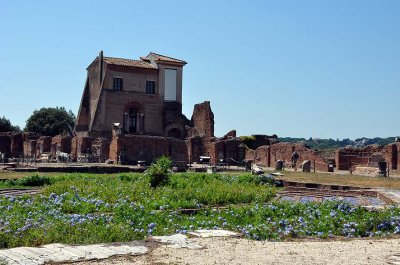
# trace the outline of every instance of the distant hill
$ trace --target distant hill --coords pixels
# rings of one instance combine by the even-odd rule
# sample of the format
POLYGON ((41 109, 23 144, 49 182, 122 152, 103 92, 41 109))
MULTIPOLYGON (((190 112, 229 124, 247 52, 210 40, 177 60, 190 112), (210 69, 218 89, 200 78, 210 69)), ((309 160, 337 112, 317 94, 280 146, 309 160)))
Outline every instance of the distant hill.
POLYGON ((375 144, 380 145, 386 145, 395 142, 396 137, 392 137, 382 138, 376 137, 371 139, 366 137, 360 138, 354 140, 346 139, 338 140, 330 139, 308 138, 310 139, 300 138, 284 137, 280 137, 277 139, 281 142, 299 143, 303 143, 312 148, 318 150, 335 149, 348 146, 363 147, 369 145, 375 144))

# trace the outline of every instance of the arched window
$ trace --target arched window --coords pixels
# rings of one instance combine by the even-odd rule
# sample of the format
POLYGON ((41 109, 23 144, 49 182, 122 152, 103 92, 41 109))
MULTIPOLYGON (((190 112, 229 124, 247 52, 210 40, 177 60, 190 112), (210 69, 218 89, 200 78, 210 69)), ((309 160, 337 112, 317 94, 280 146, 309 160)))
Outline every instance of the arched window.
POLYGON ((172 137, 174 138, 181 139, 182 137, 181 131, 180 130, 176 128, 173 128, 169 130, 168 133, 168 137, 172 137))

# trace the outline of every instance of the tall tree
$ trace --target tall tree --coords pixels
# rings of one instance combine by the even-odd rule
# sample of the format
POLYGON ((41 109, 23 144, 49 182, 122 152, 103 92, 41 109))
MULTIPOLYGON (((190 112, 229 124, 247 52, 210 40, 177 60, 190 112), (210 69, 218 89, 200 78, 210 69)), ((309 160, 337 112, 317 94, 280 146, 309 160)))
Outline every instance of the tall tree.
POLYGON ((13 126, 10 121, 10 120, 5 117, 6 116, 2 116, 1 118, 0 116, 0 132, 21 131, 19 130, 21 129, 17 126, 13 126))
POLYGON ((56 107, 54 108, 50 107, 48 108, 42 108, 39 110, 35 110, 31 116, 28 119, 26 123, 25 131, 36 132, 45 135, 49 136, 53 136, 67 132, 68 132, 68 126, 73 127, 75 123, 75 116, 71 110, 66 111, 64 107, 56 107))

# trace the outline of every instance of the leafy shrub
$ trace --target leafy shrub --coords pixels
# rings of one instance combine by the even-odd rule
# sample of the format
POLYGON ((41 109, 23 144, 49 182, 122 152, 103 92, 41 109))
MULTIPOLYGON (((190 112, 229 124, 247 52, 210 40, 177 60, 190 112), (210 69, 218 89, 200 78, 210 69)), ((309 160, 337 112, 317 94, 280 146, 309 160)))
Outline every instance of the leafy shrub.
POLYGON ((51 181, 49 177, 45 176, 33 175, 34 176, 29 176, 18 179, 14 181, 15 185, 18 186, 42 186, 51 184, 51 181))
POLYGON ((145 171, 145 174, 150 177, 150 183, 151 187, 155 188, 156 187, 165 185, 169 180, 169 173, 168 171, 171 167, 172 163, 170 159, 168 157, 162 156, 145 171))
POLYGON ((253 146, 256 139, 255 140, 255 136, 240 136, 240 139, 248 148, 253 149, 253 146))

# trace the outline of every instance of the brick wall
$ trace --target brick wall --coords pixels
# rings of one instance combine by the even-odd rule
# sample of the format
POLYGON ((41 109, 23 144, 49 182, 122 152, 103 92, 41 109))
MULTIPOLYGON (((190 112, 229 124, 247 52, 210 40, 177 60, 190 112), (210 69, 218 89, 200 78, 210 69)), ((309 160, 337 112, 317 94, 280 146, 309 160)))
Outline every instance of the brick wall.
POLYGON ((71 139, 71 157, 73 160, 77 159, 77 158, 79 155, 87 153, 88 151, 91 152, 91 149, 93 140, 91 137, 81 136, 75 136, 75 137, 71 139))
POLYGON ((215 164, 221 162, 231 163, 232 159, 236 161, 242 161, 245 157, 244 145, 241 148, 242 141, 238 138, 233 138, 229 139, 220 139, 205 145, 208 146, 211 159, 211 163, 215 164))
POLYGON ((200 137, 191 137, 186 140, 187 148, 188 159, 189 163, 199 162, 199 156, 205 155, 204 154, 202 140, 202 138, 200 137))
POLYGON ((109 159, 110 149, 110 140, 106 139, 108 138, 103 138, 99 137, 94 140, 91 147, 91 151, 93 156, 97 157, 97 159, 99 163, 103 163, 107 160, 109 159))
POLYGON ((23 141, 23 137, 22 133, 16 133, 11 136, 11 156, 14 157, 18 157, 23 155, 24 154, 23 141))
POLYGON ((399 171, 400 173, 400 143, 396 143, 397 153, 397 171, 399 171))
POLYGON ((266 145, 258 147, 256 150, 250 149, 246 149, 246 160, 250 160, 254 161, 254 163, 269 167, 271 166, 271 157, 270 153, 271 151, 271 147, 267 145, 266 145))
POLYGON ((369 162, 370 157, 374 154, 381 153, 384 148, 376 145, 371 145, 366 147, 360 148, 352 147, 346 148, 342 148, 337 151, 335 160, 337 168, 340 170, 349 170, 351 165, 352 166, 358 165, 363 166, 367 166, 369 162))
POLYGON ((168 156, 174 161, 188 161, 188 149, 185 141, 169 137, 138 135, 121 135, 119 136, 113 137, 110 147, 110 160, 118 161, 120 153, 122 162, 130 164, 135 163, 138 161, 147 161, 145 162, 150 163, 162 156, 168 156))
POLYGON ((205 101, 205 102, 199 104, 195 104, 193 114, 191 119, 196 129, 200 136, 210 137, 214 137, 214 115, 211 109, 210 103, 209 101, 205 101))
POLYGON ((385 161, 389 163, 389 168, 393 170, 395 170, 398 168, 397 164, 398 156, 397 158, 398 149, 397 151, 397 146, 394 142, 393 144, 386 145, 383 150, 383 154, 385 159, 385 161))
POLYGON ((71 153, 72 141, 70 136, 65 136, 57 135, 52 138, 51 147, 51 151, 52 155, 56 155, 54 154, 58 151, 70 154, 71 153))
POLYGON ((291 157, 294 150, 299 154, 299 158, 297 163, 297 167, 300 167, 303 161, 308 160, 312 161, 313 164, 315 160, 315 166, 316 170, 323 171, 328 171, 328 160, 322 157, 317 151, 310 148, 303 144, 297 144, 287 143, 281 142, 283 143, 275 143, 270 146, 266 145, 258 147, 256 150, 246 149, 246 159, 251 160, 258 164, 269 167, 274 167, 276 160, 284 160, 287 164, 291 164, 291 157))

